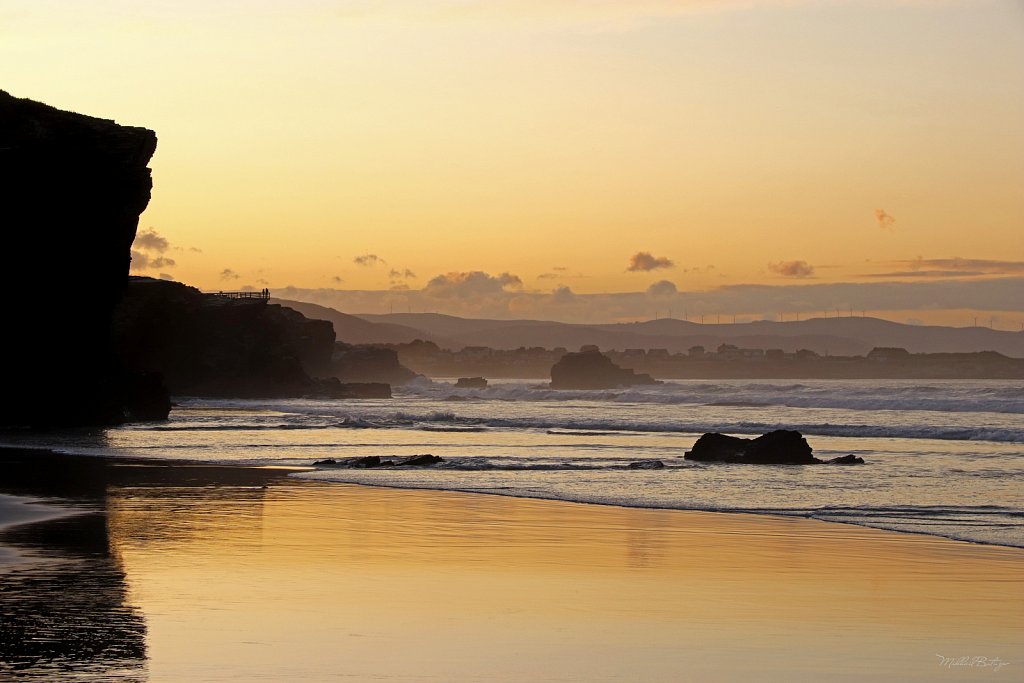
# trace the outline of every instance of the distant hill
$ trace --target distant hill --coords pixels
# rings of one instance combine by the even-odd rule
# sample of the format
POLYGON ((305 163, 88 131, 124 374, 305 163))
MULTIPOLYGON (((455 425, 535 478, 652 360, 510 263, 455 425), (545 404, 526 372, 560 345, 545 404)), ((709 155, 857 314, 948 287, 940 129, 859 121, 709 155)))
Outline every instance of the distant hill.
POLYGON ((294 310, 313 320, 327 320, 333 324, 337 340, 353 344, 407 343, 417 339, 434 342, 443 347, 462 346, 458 342, 450 340, 444 336, 413 328, 405 325, 388 322, 375 322, 340 312, 334 309, 314 304, 283 299, 272 298, 271 303, 278 304, 294 310))
POLYGON ((589 325, 542 321, 469 319, 431 313, 359 314, 363 320, 381 324, 388 323, 415 329, 438 338, 448 338, 449 344, 438 342, 442 347, 485 346, 501 349, 538 346, 548 348, 562 346, 573 351, 584 344, 595 344, 603 349, 664 348, 672 352, 684 352, 697 344, 712 350, 723 343, 752 348, 776 348, 791 352, 803 348, 830 355, 863 355, 878 346, 901 347, 916 353, 996 351, 1011 357, 1024 357, 1024 333, 1000 331, 982 327, 958 328, 938 326, 907 325, 870 317, 816 318, 803 321, 706 324, 674 319, 663 319, 636 323, 589 325))

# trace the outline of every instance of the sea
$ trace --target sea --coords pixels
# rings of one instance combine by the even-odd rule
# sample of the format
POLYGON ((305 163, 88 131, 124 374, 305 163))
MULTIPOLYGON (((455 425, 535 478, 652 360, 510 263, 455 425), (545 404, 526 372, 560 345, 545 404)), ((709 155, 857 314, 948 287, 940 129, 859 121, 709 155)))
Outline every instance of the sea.
POLYGON ((48 448, 81 454, 247 465, 298 467, 291 476, 325 482, 468 492, 622 506, 795 516, 988 544, 1024 547, 1024 385, 1020 381, 748 380, 678 380, 657 385, 604 391, 555 391, 541 381, 497 380, 484 389, 456 389, 454 379, 419 380, 394 390, 394 398, 366 400, 178 398, 167 422, 128 425, 100 430, 9 434, 0 438, 0 445, 48 448), (749 438, 779 428, 800 430, 819 459, 854 454, 866 460, 865 465, 751 465, 689 462, 683 457, 701 434, 714 431, 749 438), (433 466, 362 469, 315 462, 375 456, 395 460, 421 454, 440 456, 444 461, 433 466), (661 461, 663 469, 642 469, 634 464, 661 461))

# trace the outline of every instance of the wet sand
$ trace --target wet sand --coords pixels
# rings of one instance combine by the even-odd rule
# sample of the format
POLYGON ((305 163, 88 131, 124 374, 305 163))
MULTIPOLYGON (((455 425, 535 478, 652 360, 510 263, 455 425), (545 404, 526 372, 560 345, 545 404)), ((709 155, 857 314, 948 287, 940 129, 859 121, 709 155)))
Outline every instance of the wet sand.
MULTIPOLYGON (((82 514, 0 529, 0 542, 21 555, 0 570, 0 677, 84 680, 214 681, 244 680, 369 681, 995 681, 1024 679, 1024 551, 798 519, 620 508, 468 494, 330 485, 288 479, 283 471, 148 465, 75 460, 53 492, 82 514)), ((12 465, 8 453, 0 493, 41 492, 47 487, 31 466, 12 465)), ((47 469, 69 463, 58 456, 47 469)))

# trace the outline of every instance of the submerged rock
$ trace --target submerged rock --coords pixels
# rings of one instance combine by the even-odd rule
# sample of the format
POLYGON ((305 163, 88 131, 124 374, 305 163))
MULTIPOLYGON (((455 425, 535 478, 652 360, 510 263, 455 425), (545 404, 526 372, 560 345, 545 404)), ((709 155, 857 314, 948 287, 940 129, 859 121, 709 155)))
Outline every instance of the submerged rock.
POLYGON ((383 460, 379 455, 368 456, 338 460, 332 458, 313 462, 313 466, 359 469, 399 467, 422 467, 429 466, 443 462, 443 458, 429 454, 421 454, 395 460, 383 460))
POLYGON ((703 462, 717 462, 759 464, 814 464, 823 462, 813 456, 811 448, 800 432, 792 430, 775 430, 754 439, 747 439, 715 433, 704 434, 684 456, 688 460, 703 462))
POLYGON ((611 389, 626 386, 660 384, 648 374, 639 374, 632 370, 619 367, 608 357, 593 348, 583 347, 587 349, 577 353, 567 353, 551 367, 551 389, 598 390, 611 389))
POLYGON ((394 465, 399 466, 420 467, 433 465, 443 462, 443 458, 429 454, 424 454, 420 455, 417 455, 395 462, 394 465))
POLYGON ((483 389, 488 387, 488 380, 483 377, 462 377, 457 380, 455 387, 460 388, 483 389))
POLYGON ((849 455, 841 456, 825 461, 826 464, 843 465, 854 465, 865 464, 865 461, 861 457, 851 454, 849 455))
POLYGON ((665 468, 665 464, 659 460, 646 460, 642 461, 631 462, 626 466, 630 469, 641 470, 652 470, 665 468))

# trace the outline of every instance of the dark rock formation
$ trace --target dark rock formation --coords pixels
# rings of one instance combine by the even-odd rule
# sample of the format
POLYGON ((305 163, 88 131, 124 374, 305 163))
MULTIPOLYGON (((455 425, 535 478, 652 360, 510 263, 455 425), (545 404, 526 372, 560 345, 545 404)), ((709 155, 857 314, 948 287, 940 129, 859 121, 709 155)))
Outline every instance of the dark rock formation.
POLYGON ((861 457, 850 454, 851 455, 840 456, 823 462, 827 464, 842 465, 854 465, 865 464, 865 461, 861 457))
POLYGON ((576 353, 566 353, 551 369, 551 389, 597 390, 610 389, 622 386, 647 385, 659 383, 647 374, 639 374, 629 369, 620 368, 607 357, 594 348, 576 353))
POLYGON ((420 467, 433 465, 443 462, 443 458, 429 454, 424 454, 420 455, 416 455, 393 463, 397 466, 420 467))
POLYGON ((812 449, 800 433, 792 430, 775 430, 754 439, 746 439, 715 433, 704 434, 685 455, 685 459, 701 462, 718 462, 760 464, 812 464, 824 462, 812 456, 812 449))
POLYGON ((147 165, 157 146, 154 131, 63 111, 0 91, 0 223, 5 243, 0 251, 0 287, 7 295, 4 330, 0 337, 0 356, 4 362, 0 409, 0 423, 7 425, 53 426, 112 423, 143 416, 159 417, 162 396, 145 394, 146 387, 158 388, 158 382, 138 381, 122 371, 110 348, 111 317, 125 287, 139 216, 149 203, 152 181, 147 165))
POLYGON ((419 375, 400 364, 395 350, 373 345, 352 345, 337 341, 331 361, 330 374, 343 382, 352 383, 385 383, 394 386, 403 385, 419 375))
POLYGON ((488 386, 488 381, 483 377, 460 377, 455 384, 456 388, 484 389, 488 386))
POLYGON ((422 467, 429 466, 443 462, 443 458, 429 454, 422 454, 396 460, 382 460, 380 456, 367 456, 340 460, 328 459, 313 462, 313 466, 332 467, 354 469, 383 468, 392 467, 422 467))
POLYGON ((630 469, 639 470, 648 470, 665 469, 665 464, 659 460, 644 460, 630 463, 626 466, 630 469))
POLYGON ((250 397, 301 396, 345 396, 353 391, 337 381, 314 379, 328 373, 334 344, 334 332, 329 322, 309 320, 289 308, 267 304, 261 299, 233 299, 200 293, 197 289, 173 282, 132 277, 114 318, 114 346, 127 366, 137 371, 162 373, 170 392, 177 395, 250 397))

